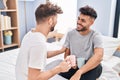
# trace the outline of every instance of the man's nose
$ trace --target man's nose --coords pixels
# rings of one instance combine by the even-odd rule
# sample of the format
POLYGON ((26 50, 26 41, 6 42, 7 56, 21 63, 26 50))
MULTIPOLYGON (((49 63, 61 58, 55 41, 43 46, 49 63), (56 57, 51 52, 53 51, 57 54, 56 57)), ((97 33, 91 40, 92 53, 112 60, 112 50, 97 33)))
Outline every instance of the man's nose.
POLYGON ((80 24, 81 24, 81 20, 78 20, 77 23, 80 24))

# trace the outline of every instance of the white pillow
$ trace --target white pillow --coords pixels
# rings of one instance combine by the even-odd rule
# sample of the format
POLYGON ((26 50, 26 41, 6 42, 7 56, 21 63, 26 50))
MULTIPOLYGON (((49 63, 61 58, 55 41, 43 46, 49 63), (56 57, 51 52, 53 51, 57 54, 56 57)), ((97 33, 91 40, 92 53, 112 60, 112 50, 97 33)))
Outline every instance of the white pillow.
POLYGON ((104 53, 104 57, 107 57, 105 56, 110 57, 113 55, 117 48, 120 44, 120 38, 115 38, 106 36, 102 36, 103 40, 104 53))
POLYGON ((120 73, 120 63, 116 64, 113 68, 116 72, 120 73))
MULTIPOLYGON (((113 70, 116 74, 117 77, 119 72, 120 74, 120 58, 119 58, 115 56, 111 56, 113 57, 109 58, 109 60, 105 61, 103 59, 102 64, 104 69, 106 67, 110 68, 112 68, 107 70, 113 70)), ((104 70, 103 68, 103 73, 105 74, 106 69, 104 70)), ((108 75, 110 73, 109 71, 108 75)), ((113 75, 113 74, 112 73, 112 75, 113 75)))
POLYGON ((118 64, 119 63, 120 65, 120 58, 119 58, 115 56, 112 56, 108 59, 110 60, 104 61, 104 60, 101 62, 107 66, 111 67, 112 68, 118 64))

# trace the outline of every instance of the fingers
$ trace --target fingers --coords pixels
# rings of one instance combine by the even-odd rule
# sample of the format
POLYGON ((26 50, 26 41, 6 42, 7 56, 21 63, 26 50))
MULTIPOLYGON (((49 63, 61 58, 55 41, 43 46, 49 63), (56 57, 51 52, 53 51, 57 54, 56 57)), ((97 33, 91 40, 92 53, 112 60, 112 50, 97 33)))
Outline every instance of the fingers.
POLYGON ((67 62, 69 68, 71 68, 71 63, 69 62, 67 62))
POLYGON ((71 56, 67 56, 65 60, 66 62, 70 62, 70 63, 72 67, 76 66, 76 59, 75 55, 69 55, 71 56))
POLYGON ((77 69, 77 66, 72 66, 73 69, 77 69))
POLYGON ((65 59, 66 63, 68 61, 70 61, 70 56, 67 56, 65 59))
POLYGON ((69 71, 69 70, 71 67, 71 65, 69 61, 65 61, 64 59, 64 61, 60 63, 61 72, 65 72, 69 71))
POLYGON ((64 60, 64 61, 66 64, 67 65, 70 67, 71 67, 71 63, 70 60, 64 60))

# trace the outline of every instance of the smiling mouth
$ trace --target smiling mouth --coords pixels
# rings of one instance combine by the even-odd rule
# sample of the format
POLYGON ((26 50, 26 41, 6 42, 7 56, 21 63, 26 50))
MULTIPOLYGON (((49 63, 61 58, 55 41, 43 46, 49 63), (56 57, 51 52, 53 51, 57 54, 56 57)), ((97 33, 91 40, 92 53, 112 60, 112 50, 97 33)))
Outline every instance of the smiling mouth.
POLYGON ((77 28, 82 28, 84 27, 80 24, 77 24, 77 28))

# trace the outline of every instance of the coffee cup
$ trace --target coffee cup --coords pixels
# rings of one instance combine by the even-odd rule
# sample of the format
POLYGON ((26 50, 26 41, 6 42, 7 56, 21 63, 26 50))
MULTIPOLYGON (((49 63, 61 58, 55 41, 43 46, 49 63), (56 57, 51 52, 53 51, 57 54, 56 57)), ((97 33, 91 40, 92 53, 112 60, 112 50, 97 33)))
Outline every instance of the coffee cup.
POLYGON ((85 58, 77 58, 77 62, 78 68, 81 68, 85 63, 85 58))

